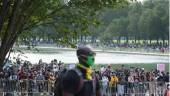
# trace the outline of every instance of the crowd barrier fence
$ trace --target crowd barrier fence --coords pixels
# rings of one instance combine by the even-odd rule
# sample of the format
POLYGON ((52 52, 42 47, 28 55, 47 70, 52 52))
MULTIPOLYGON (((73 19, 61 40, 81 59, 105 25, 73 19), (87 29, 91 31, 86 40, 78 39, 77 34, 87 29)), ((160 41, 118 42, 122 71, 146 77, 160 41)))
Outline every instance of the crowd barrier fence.
MULTIPOLYGON (((163 82, 132 82, 134 83, 126 82, 120 82, 114 83, 111 85, 107 82, 100 81, 102 96, 164 96, 164 95, 166 88, 167 83, 163 82)), ((0 96, 53 96, 54 84, 55 81, 47 80, 12 80, 0 79, 0 96)))

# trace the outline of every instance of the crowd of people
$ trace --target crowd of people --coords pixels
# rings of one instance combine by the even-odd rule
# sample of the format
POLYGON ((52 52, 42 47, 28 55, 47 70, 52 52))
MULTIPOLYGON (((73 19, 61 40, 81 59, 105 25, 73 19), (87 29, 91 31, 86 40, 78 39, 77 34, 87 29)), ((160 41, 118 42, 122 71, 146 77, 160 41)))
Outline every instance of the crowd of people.
POLYGON ((169 72, 165 73, 166 72, 160 72, 159 70, 155 69, 151 71, 147 71, 143 68, 137 68, 133 67, 129 68, 125 68, 124 65, 119 69, 113 71, 111 65, 107 67, 102 67, 101 70, 96 72, 98 75, 99 80, 102 82, 102 86, 104 90, 103 91, 102 93, 106 96, 107 96, 108 91, 111 91, 112 96, 121 96, 124 94, 130 93, 131 94, 141 94, 138 96, 146 96, 146 94, 149 94, 149 96, 162 96, 164 95, 161 95, 165 93, 166 85, 169 81, 169 76, 170 76, 169 72), (109 88, 111 89, 108 89, 109 88))
MULTIPOLYGON (((143 50, 148 52, 151 51, 152 53, 152 51, 156 52, 160 52, 163 53, 168 51, 169 50, 169 46, 168 43, 162 44, 164 43, 158 42, 160 43, 154 43, 150 44, 146 42, 141 43, 137 43, 131 42, 133 43, 106 43, 104 44, 105 48, 116 48, 117 50, 122 49, 123 50, 127 49, 125 50, 130 50, 137 49, 137 51, 143 50), (126 49, 123 49, 124 48, 126 49)), ((101 46, 102 45, 96 44, 92 46, 96 48, 97 48, 101 46)))
MULTIPOLYGON (((10 92, 18 91, 27 92, 41 92, 45 91, 46 92, 50 92, 52 93, 54 86, 55 81, 57 77, 57 74, 59 70, 63 70, 64 66, 63 62, 59 61, 58 63, 56 59, 52 60, 50 64, 43 62, 41 58, 38 63, 39 64, 32 64, 28 61, 21 62, 20 58, 19 60, 18 58, 16 61, 16 64, 12 64, 12 61, 8 60, 6 63, 3 68, 3 71, 0 72, 0 85, 3 90, 2 91, 7 93, 5 94, 11 94, 10 92), (16 86, 17 85, 19 86, 16 86)), ((10 95, 4 95, 7 96, 12 96, 10 95)), ((30 96, 32 96, 31 94, 30 96)))
MULTIPOLYGON (((148 92, 152 96, 159 96, 155 94, 158 94, 161 96, 165 93, 166 83, 169 82, 169 72, 165 73, 155 69, 149 72, 147 71, 143 68, 137 68, 133 67, 127 68, 123 65, 120 69, 112 70, 112 67, 114 67, 114 65, 107 65, 109 66, 104 66, 99 69, 101 70, 94 70, 98 79, 99 79, 103 96, 123 96, 123 94, 137 94, 142 93, 144 95, 138 95, 141 96, 145 96, 148 92)), ((0 79, 2 84, 2 80, 17 80, 21 81, 19 86, 21 86, 20 91, 25 90, 28 88, 27 90, 30 92, 36 91, 41 92, 45 91, 48 92, 50 91, 52 93, 54 87, 54 83, 57 78, 60 71, 65 70, 70 67, 68 67, 64 66, 64 63, 60 61, 58 63, 56 59, 52 60, 50 64, 44 63, 41 58, 41 60, 39 60, 38 64, 32 65, 30 62, 26 61, 22 63, 22 62, 18 59, 16 63, 18 64, 11 66, 5 66, 3 71, 0 72, 0 79), (26 80, 37 81, 35 82, 28 82, 32 84, 26 85, 26 80), (48 81, 46 83, 46 85, 44 81, 48 81), (43 81, 43 83, 41 82, 39 81, 43 81), (25 79, 25 84, 24 82, 25 79)), ((9 83, 11 82, 4 82, 5 85, 1 84, 1 88, 3 85, 5 93, 6 92, 13 91, 17 89, 17 86, 10 86, 15 82, 9 83)), ((7 61, 8 64, 11 61, 7 61)))
MULTIPOLYGON (((126 68, 123 64, 121 68, 115 70, 111 70, 114 65, 109 65, 107 66, 103 66, 98 70, 94 69, 93 71, 100 82, 102 96, 122 96, 124 95, 133 96, 132 93, 136 96, 146 96, 146 94, 150 94, 147 96, 162 96, 167 92, 166 88, 169 88, 170 91, 169 84, 167 84, 169 81, 169 76, 170 76, 169 72, 162 72, 156 69, 150 70, 152 71, 147 71, 143 68, 136 68, 134 67, 126 68), (166 83, 167 85, 169 87, 166 87, 166 83)), ((3 69, 0 73, 0 88, 3 88, 3 92, 6 92, 7 96, 12 96, 10 92, 17 91, 21 92, 25 92, 28 91, 29 95, 30 96, 34 96, 30 94, 32 94, 35 92, 49 92, 51 96, 52 95, 53 95, 54 88, 54 84, 55 82, 58 78, 59 73, 63 71, 64 70, 69 70, 67 69, 71 67, 66 66, 63 62, 59 61, 58 63, 57 59, 52 60, 51 63, 45 63, 41 58, 37 64, 32 64, 28 61, 21 62, 21 60, 20 59, 16 59, 16 63, 14 64, 9 60, 7 60, 5 65, 4 65, 3 69)))

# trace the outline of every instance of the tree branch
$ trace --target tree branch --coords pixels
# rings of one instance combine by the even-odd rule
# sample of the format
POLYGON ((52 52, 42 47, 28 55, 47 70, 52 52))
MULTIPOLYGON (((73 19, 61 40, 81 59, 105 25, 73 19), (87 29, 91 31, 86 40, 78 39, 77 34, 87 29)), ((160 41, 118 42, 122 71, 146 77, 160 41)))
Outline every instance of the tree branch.
POLYGON ((2 32, 2 28, 5 21, 5 18, 8 12, 10 5, 10 1, 8 0, 3 0, 2 5, 2 7, 0 11, 0 37, 2 34, 1 35, 2 32))

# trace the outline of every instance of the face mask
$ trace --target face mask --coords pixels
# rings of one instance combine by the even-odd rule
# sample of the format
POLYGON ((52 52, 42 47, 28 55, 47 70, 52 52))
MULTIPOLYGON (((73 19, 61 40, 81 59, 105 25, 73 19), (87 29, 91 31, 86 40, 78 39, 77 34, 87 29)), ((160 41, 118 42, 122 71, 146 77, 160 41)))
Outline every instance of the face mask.
POLYGON ((94 57, 92 56, 88 56, 87 59, 87 64, 90 66, 94 65, 94 57))

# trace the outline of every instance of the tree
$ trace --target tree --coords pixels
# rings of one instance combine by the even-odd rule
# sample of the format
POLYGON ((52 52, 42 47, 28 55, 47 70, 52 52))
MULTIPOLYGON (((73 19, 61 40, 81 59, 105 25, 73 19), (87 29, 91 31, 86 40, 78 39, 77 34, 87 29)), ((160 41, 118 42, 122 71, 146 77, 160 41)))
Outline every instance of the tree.
MULTIPOLYGON (((67 9, 68 7, 72 8, 76 8, 82 10, 82 12, 87 12, 94 13, 94 11, 98 10, 104 7, 115 7, 115 5, 119 5, 126 4, 130 1, 128 0, 71 0, 67 2, 61 2, 61 0, 1 0, 0 5, 0 30, 1 41, 0 52, 0 64, 2 65, 6 56, 6 55, 10 50, 21 33, 25 32, 29 32, 32 28, 43 24, 45 21, 45 23, 49 22, 53 22, 53 17, 55 17, 56 13, 62 11, 63 7, 67 9)), ((68 34, 70 32, 67 30, 65 30, 64 34, 68 34)), ((63 35, 66 39, 67 41, 68 36, 69 35, 63 35)))
POLYGON ((152 1, 147 1, 143 4, 147 4, 145 5, 144 6, 144 10, 140 18, 138 25, 140 29, 143 33, 146 38, 150 40, 151 43, 151 40, 157 40, 157 44, 160 38, 164 38, 162 39, 164 40, 168 34, 167 31, 166 32, 168 26, 167 25, 167 21, 168 23, 167 19, 166 21, 163 20, 166 20, 162 18, 164 18, 168 19, 167 16, 168 16, 167 12, 168 8, 168 1, 166 0, 162 1, 158 0, 154 0, 151 2, 152 1))
POLYGON ((38 1, 36 0, 1 0, 1 4, 0 19, 0 33, 1 38, 0 55, 0 64, 2 65, 6 55, 12 47, 18 36, 25 30, 27 30, 33 26, 37 25, 38 24, 43 20, 54 13, 53 12, 52 10, 55 10, 59 8, 59 2, 56 0, 49 0, 48 2, 45 0, 38 1), (52 12, 49 12, 50 11, 52 12))
POLYGON ((119 38, 118 43, 120 40, 120 39, 122 36, 127 38, 126 40, 128 41, 128 38, 135 40, 135 44, 136 42, 136 40, 151 40, 149 41, 156 40, 157 40, 158 43, 162 39, 164 45, 166 39, 167 41, 169 37, 168 34, 169 34, 168 27, 169 26, 168 19, 169 19, 168 0, 145 0, 143 3, 139 2, 135 2, 130 4, 129 6, 125 6, 122 8, 114 9, 106 8, 99 13, 101 14, 97 16, 100 23, 99 27, 93 28, 93 31, 95 31, 92 35, 98 36, 95 38, 99 38, 102 42, 112 42, 112 39, 119 38), (125 30, 123 31, 120 30, 125 30))
POLYGON ((155 16, 155 20, 158 20, 154 23, 158 23, 158 25, 154 27, 156 27, 155 31, 156 30, 159 31, 157 35, 157 41, 158 43, 158 39, 162 39, 163 41, 163 45, 165 44, 165 40, 170 40, 167 38, 169 38, 168 34, 169 36, 169 29, 168 31, 169 23, 168 24, 169 17, 168 19, 169 15, 168 0, 156 0, 154 3, 155 7, 153 8, 155 16))
POLYGON ((129 6, 130 8, 130 10, 128 14, 128 18, 129 22, 127 30, 128 30, 129 36, 133 38, 133 41, 134 39, 136 44, 136 40, 141 38, 141 34, 142 35, 138 27, 138 22, 141 14, 142 8, 142 4, 139 2, 135 3, 134 3, 129 6))

